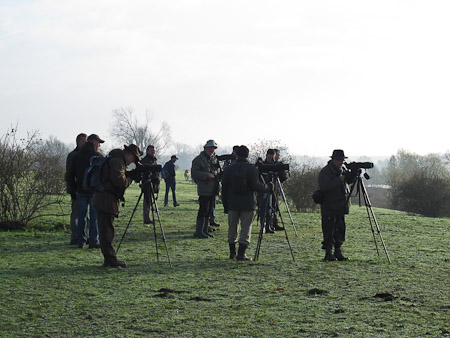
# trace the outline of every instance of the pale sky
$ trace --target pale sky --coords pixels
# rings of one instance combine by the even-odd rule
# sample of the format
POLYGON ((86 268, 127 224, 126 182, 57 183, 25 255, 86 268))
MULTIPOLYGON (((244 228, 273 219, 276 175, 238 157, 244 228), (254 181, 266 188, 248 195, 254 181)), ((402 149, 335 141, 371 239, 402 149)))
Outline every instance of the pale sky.
POLYGON ((220 145, 251 144, 260 139, 279 139, 295 155, 328 156, 336 148, 343 148, 348 156, 378 156, 394 154, 400 149, 422 154, 446 152, 450 150, 448 135, 450 76, 450 1, 309 1, 240 1, 60 0, 0 0, 0 101, 1 135, 18 122, 20 131, 40 130, 44 138, 52 135, 67 143, 72 143, 79 132, 96 133, 108 141, 112 110, 122 107, 132 107, 140 119, 144 120, 146 111, 151 112, 151 127, 156 130, 164 120, 171 126, 174 141, 197 146, 212 138, 220 145))

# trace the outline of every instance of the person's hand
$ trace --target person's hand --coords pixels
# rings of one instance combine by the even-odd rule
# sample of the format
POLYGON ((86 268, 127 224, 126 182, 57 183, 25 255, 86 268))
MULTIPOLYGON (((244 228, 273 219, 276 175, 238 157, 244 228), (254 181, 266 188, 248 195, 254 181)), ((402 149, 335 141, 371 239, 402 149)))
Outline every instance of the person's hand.
POLYGON ((208 176, 209 179, 213 180, 215 178, 215 174, 211 173, 209 173, 208 176))

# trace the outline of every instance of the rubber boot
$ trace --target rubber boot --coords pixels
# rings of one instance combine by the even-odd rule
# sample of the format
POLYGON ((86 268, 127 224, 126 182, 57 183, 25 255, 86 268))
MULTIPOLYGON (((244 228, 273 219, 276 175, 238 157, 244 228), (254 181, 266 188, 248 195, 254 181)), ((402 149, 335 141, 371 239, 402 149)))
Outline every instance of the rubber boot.
POLYGON ((208 237, 212 238, 215 236, 209 233, 210 226, 209 228, 209 217, 205 217, 207 218, 204 218, 203 223, 203 228, 202 232, 208 237))
POLYGON ((342 261, 348 260, 348 258, 344 256, 343 255, 340 247, 336 247, 334 252, 334 256, 337 260, 342 261))
POLYGON ((324 259, 322 260, 327 261, 335 261, 336 259, 336 258, 333 254, 331 249, 326 249, 326 253, 324 259))
POLYGON ((272 217, 266 217, 265 229, 265 233, 268 233, 273 234, 275 231, 272 226, 272 217))
POLYGON ((279 226, 278 222, 278 218, 275 216, 273 219, 273 229, 276 231, 283 231, 286 229, 283 227, 279 226))
POLYGON ((251 261, 252 259, 245 254, 246 250, 248 247, 248 245, 243 244, 239 244, 238 252, 236 258, 236 260, 243 261, 251 261))
POLYGON ((230 253, 230 257, 228 258, 232 259, 235 259, 236 257, 236 247, 235 243, 231 243, 233 244, 229 244, 230 253))
POLYGON ((196 230, 194 234, 194 237, 197 238, 209 238, 209 236, 207 234, 203 233, 204 222, 204 218, 197 217, 196 226, 196 230))

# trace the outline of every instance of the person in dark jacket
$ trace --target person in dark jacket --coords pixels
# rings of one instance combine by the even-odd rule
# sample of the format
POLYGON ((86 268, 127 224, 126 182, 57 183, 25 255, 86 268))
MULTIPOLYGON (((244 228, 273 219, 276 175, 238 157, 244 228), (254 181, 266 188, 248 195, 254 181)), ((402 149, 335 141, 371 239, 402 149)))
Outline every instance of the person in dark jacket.
POLYGON ((76 148, 69 153, 66 160, 66 170, 65 175, 66 189, 67 193, 71 195, 71 207, 70 222, 71 236, 70 245, 77 245, 77 217, 78 219, 77 211, 76 184, 74 187, 69 177, 74 158, 81 148, 87 141, 87 134, 81 132, 76 138, 76 148))
MULTIPOLYGON (((143 182, 142 189, 144 189, 143 217, 144 224, 153 224, 154 220, 151 219, 150 214, 150 208, 152 201, 151 199, 152 197, 150 193, 151 188, 153 188, 154 195, 158 194, 159 190, 161 177, 159 172, 152 172, 149 176, 150 182, 143 182), (150 188, 149 184, 153 185, 150 188)), ((158 164, 156 156, 156 149, 153 145, 149 145, 146 150, 146 155, 140 162, 141 164, 150 165, 156 165, 158 164)))
POLYGON ((177 202, 176 195, 176 177, 175 162, 179 159, 175 156, 177 155, 172 155, 170 161, 166 162, 164 166, 164 179, 166 188, 165 192, 164 205, 165 207, 168 206, 168 199, 169 191, 172 190, 172 194, 173 202, 174 207, 177 207, 181 204, 177 202))
POLYGON ((348 187, 346 178, 343 174, 342 165, 346 158, 343 150, 338 149, 333 151, 331 159, 325 167, 320 171, 318 180, 319 188, 324 194, 324 200, 321 205, 322 227, 323 237, 322 248, 326 251, 324 261, 331 261, 338 260, 342 261, 348 259, 342 255, 341 247, 345 240, 345 233, 346 229, 345 220, 345 214, 349 213, 348 198, 348 187), (332 251, 334 245, 334 255, 332 251))
POLYGON ((98 231, 96 212, 92 205, 92 201, 93 191, 88 191, 83 188, 83 182, 85 171, 90 165, 90 159, 94 156, 103 156, 98 150, 100 146, 105 141, 95 134, 88 135, 87 142, 82 147, 79 152, 74 158, 69 175, 69 179, 72 186, 76 186, 78 215, 77 219, 78 247, 83 248, 87 241, 87 236, 85 230, 87 215, 89 209, 89 248, 99 248, 98 231))
POLYGON ((129 164, 138 162, 140 155, 140 150, 136 145, 131 144, 128 146, 124 146, 124 149, 114 149, 109 153, 100 173, 100 178, 104 191, 95 191, 93 198, 93 205, 97 211, 101 250, 104 257, 104 267, 126 267, 126 263, 117 259, 116 253, 112 245, 114 237, 114 220, 119 214, 119 201, 122 200, 126 189, 131 183, 136 171, 126 171, 126 168, 129 164))
POLYGON ((196 223, 196 230, 193 237, 200 238, 205 238, 214 237, 213 235, 208 233, 209 223, 215 199, 219 192, 219 181, 220 167, 217 159, 215 155, 215 149, 217 149, 217 143, 213 140, 208 140, 205 145, 203 151, 198 156, 193 159, 191 170, 192 177, 197 186, 197 193, 199 197, 199 208, 196 223))
POLYGON ((260 183, 258 170, 256 166, 248 162, 249 149, 243 145, 236 150, 237 161, 224 170, 222 182, 222 199, 224 210, 228 215, 228 240, 230 252, 230 259, 245 260, 250 260, 245 253, 250 243, 252 223, 257 203, 256 201, 255 190, 262 193, 270 191, 273 187, 271 182, 269 185, 260 183), (238 241, 238 223, 242 223, 238 241), (238 252, 236 256, 236 240, 239 244, 238 252))

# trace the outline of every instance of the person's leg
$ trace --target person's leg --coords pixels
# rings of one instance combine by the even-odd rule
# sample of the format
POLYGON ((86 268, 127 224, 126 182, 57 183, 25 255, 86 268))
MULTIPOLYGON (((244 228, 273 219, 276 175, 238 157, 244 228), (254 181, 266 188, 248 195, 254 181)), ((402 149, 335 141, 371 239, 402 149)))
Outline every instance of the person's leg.
POLYGON ((87 196, 88 195, 77 193, 77 203, 78 201, 77 208, 77 232, 78 234, 77 238, 78 242, 78 246, 81 248, 86 244, 87 238, 85 230, 87 212, 89 200, 87 196))
POLYGON ((233 260, 236 256, 236 242, 238 234, 238 226, 240 211, 234 210, 229 210, 228 213, 228 240, 230 252, 230 256, 228 257, 233 260))
POLYGON ((78 218, 77 211, 77 201, 76 194, 72 194, 71 197, 71 210, 70 221, 71 237, 70 244, 73 245, 78 245, 77 240, 78 236, 77 231, 77 223, 78 218))
POLYGON ((331 215, 326 215, 322 214, 322 230, 323 236, 322 247, 326 252, 324 259, 324 260, 328 261, 332 261, 336 259, 332 253, 333 242, 335 222, 336 217, 331 215))
POLYGON ((339 261, 347 260, 347 257, 344 257, 342 253, 341 248, 342 245, 345 241, 345 236, 346 228, 345 219, 345 215, 340 215, 336 217, 334 235, 334 242, 335 250, 334 255, 339 261))
POLYGON ((172 194, 173 199, 173 203, 174 207, 180 206, 179 205, 178 201, 177 203, 176 192, 176 183, 175 179, 174 179, 171 184, 172 194))
POLYGON ((164 201, 164 206, 167 206, 168 204, 168 198, 170 186, 170 181, 166 180, 165 181, 165 188, 166 186, 164 201))
POLYGON ((117 260, 116 254, 112 244, 114 237, 114 228, 113 226, 114 216, 115 215, 101 212, 98 212, 97 216, 98 218, 99 236, 100 240, 101 250, 104 256, 104 265, 106 266, 109 264, 114 264, 117 260))
POLYGON ((89 247, 92 248, 96 248, 100 247, 99 242, 98 233, 98 229, 97 214, 95 208, 93 208, 92 203, 92 199, 93 195, 89 196, 89 213, 90 217, 89 222, 89 247))

